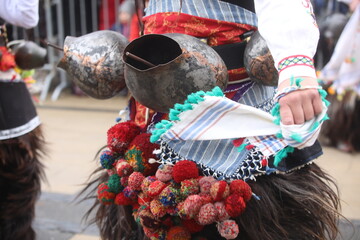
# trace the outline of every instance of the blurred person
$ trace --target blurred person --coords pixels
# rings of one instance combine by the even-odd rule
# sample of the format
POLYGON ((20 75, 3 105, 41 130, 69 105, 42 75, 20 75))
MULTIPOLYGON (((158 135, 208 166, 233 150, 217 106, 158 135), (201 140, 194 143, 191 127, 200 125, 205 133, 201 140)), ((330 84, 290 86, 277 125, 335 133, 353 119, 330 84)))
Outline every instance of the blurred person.
POLYGON ((0 239, 5 240, 35 240, 35 233, 32 227, 35 212, 35 203, 39 196, 41 189, 40 184, 42 176, 44 178, 43 165, 38 159, 43 152, 44 141, 40 125, 40 121, 31 97, 25 84, 18 73, 14 70, 16 66, 14 55, 7 46, 7 41, 6 23, 13 24, 20 27, 29 28, 36 26, 39 18, 38 14, 39 4, 38 0, 0 0, 0 15, 1 21, 0 44, 0 68, 0 178, 0 239))
POLYGON ((329 99, 331 103, 329 110, 330 121, 326 122, 322 131, 322 138, 324 142, 341 150, 348 152, 360 151, 360 63, 360 9, 358 0, 351 0, 346 2, 348 3, 352 12, 352 16, 341 34, 330 60, 321 71, 319 78, 327 85, 327 89, 330 94, 329 99))
MULTIPOLYGON (((313 161, 322 154, 322 148, 316 140, 322 124, 327 119, 325 93, 318 84, 312 58, 316 50, 319 33, 309 0, 274 0, 240 1, 197 0, 177 1, 150 0, 140 21, 144 25, 142 41, 136 39, 130 43, 140 55, 142 51, 131 44, 144 43, 146 50, 150 49, 148 58, 156 62, 156 53, 166 49, 166 41, 159 43, 155 42, 146 49, 146 40, 156 34, 160 40, 164 34, 172 33, 189 35, 203 40, 210 47, 228 49, 226 56, 235 55, 226 64, 229 76, 228 86, 222 91, 217 88, 205 93, 201 91, 189 95, 185 102, 174 104, 167 114, 164 110, 155 111, 147 102, 140 103, 135 95, 137 89, 151 101, 162 94, 174 97, 184 89, 156 89, 157 84, 152 82, 140 89, 129 88, 134 96, 130 101, 128 121, 120 122, 107 131, 107 149, 101 153, 100 162, 104 170, 91 184, 97 184, 97 199, 92 207, 96 212, 95 221, 99 226, 102 239, 242 239, 246 240, 309 239, 336 239, 338 233, 339 199, 335 182, 313 161), (247 43, 242 36, 258 30, 268 44, 278 75, 276 86, 268 86, 263 82, 249 79, 238 50, 247 43), (270 114, 280 131, 273 135, 258 135, 249 132, 266 129, 263 124, 250 126, 257 117, 247 119, 246 114, 240 113, 243 108, 248 109, 249 113, 270 114), (235 116, 221 122, 228 112, 226 106, 230 106, 235 116), (237 129, 241 123, 246 123, 242 129, 237 129), (201 137, 210 131, 212 136, 201 137)), ((164 53, 158 63, 139 65, 143 67, 140 72, 155 71, 176 61, 162 62, 164 53)), ((163 82, 168 84, 176 73, 164 71, 163 82)), ((186 56, 192 53, 204 61, 201 51, 186 51, 186 56)), ((267 75, 267 68, 261 65, 254 72, 267 75)), ((218 49, 219 55, 225 58, 225 53, 218 49)), ((170 50, 176 51, 176 43, 170 50)))

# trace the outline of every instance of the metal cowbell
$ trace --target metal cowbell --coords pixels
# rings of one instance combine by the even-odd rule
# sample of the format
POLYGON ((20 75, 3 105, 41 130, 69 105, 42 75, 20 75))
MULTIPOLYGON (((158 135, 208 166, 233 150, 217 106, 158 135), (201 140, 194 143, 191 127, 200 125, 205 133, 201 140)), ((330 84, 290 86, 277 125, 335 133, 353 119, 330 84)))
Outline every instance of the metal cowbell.
POLYGON ((123 57, 125 64, 125 80, 128 88, 136 100, 145 106, 156 111, 165 113, 177 103, 183 103, 189 94, 202 90, 207 91, 212 90, 216 85, 225 90, 228 82, 228 73, 225 64, 219 55, 209 46, 197 38, 183 34, 172 33, 168 34, 151 34, 145 35, 133 41, 125 48, 123 57))
POLYGON ((101 99, 105 99, 113 97, 126 87, 124 76, 124 64, 122 58, 123 51, 128 42, 125 36, 115 31, 104 30, 94 32, 78 37, 66 37, 64 44, 64 56, 61 60, 58 66, 66 70, 72 79, 85 93, 94 98, 101 99))

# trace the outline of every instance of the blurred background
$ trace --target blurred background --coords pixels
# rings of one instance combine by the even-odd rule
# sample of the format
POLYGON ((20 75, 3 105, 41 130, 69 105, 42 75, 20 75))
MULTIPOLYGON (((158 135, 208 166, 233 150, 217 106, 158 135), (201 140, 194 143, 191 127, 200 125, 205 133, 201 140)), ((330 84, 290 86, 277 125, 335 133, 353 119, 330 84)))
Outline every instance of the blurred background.
MULTIPOLYGON (((79 203, 76 197, 81 190, 91 174, 99 165, 98 160, 95 156, 98 150, 106 144, 106 130, 116 123, 120 111, 126 107, 127 101, 127 90, 123 91, 116 97, 106 100, 96 100, 85 95, 57 65, 62 56, 62 52, 53 47, 47 46, 47 42, 62 48, 66 36, 81 36, 94 31, 107 29, 119 32, 130 39, 134 31, 138 31, 134 4, 132 0, 40 0, 40 21, 36 28, 28 30, 12 26, 8 27, 9 36, 10 40, 24 39, 33 41, 48 50, 47 63, 42 69, 37 69, 33 77, 37 82, 28 85, 44 127, 45 138, 48 142, 48 156, 44 156, 47 180, 43 184, 41 197, 37 205, 35 226, 40 240, 85 240, 99 239, 98 232, 95 226, 82 221, 82 217, 92 204, 90 200, 79 203)), ((343 239, 360 239, 360 155, 357 148, 344 142, 335 143, 325 137, 322 140, 324 147, 324 155, 316 161, 331 174, 337 181, 342 201, 342 212, 351 222, 341 221, 343 239)), ((322 69, 330 61, 336 45, 345 26, 348 22, 352 14, 351 6, 345 2, 333 0, 312 0, 321 35, 317 52, 315 58, 316 67, 320 73, 322 69)), ((358 94, 355 94, 355 102, 359 101, 358 94)), ((330 87, 325 80, 324 87, 330 87)), ((360 138, 359 133, 355 132, 356 136, 360 138)), ((338 101, 342 101, 341 97, 337 97, 338 101)), ((343 126, 337 125, 340 130, 343 126)))

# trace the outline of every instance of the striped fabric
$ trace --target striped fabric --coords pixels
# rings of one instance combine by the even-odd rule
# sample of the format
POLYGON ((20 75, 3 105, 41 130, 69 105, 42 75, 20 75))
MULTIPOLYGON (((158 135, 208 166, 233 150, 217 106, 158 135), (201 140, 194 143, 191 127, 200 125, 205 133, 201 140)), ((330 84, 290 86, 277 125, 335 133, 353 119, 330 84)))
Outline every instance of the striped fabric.
POLYGON ((154 0, 150 0, 148 6, 145 11, 147 17, 148 16, 158 13, 171 12, 179 12, 195 16, 200 17, 238 23, 251 25, 252 26, 257 26, 257 19, 254 13, 235 5, 217 0, 166 0, 162 1, 154 0))
MULTIPOLYGON (((235 174, 238 169, 243 163, 250 152, 246 149, 240 152, 238 150, 232 143, 235 138, 231 139, 210 140, 196 141, 191 141, 169 140, 173 137, 161 139, 172 149, 181 156, 187 159, 193 160, 200 164, 205 165, 228 176, 235 174)), ((269 112, 273 105, 272 97, 274 96, 275 87, 265 87, 262 85, 255 83, 243 96, 238 102, 247 105, 266 110, 269 112)), ((252 173, 256 175, 256 172, 252 173)))

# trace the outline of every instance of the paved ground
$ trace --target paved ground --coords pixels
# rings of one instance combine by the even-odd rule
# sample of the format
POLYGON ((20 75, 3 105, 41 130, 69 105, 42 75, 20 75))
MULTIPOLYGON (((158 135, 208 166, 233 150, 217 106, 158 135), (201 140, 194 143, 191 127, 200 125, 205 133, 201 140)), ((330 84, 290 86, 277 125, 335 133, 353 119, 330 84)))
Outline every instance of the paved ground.
MULTIPOLYGON (((91 205, 89 201, 77 204, 75 198, 76 194, 80 191, 90 174, 98 165, 94 158, 96 153, 105 143, 107 129, 114 124, 119 111, 125 106, 125 98, 118 97, 108 100, 96 100, 86 97, 77 97, 63 92, 58 101, 54 102, 48 101, 37 105, 38 112, 43 122, 43 126, 48 145, 48 155, 44 160, 46 167, 47 182, 43 183, 42 194, 36 209, 36 220, 34 224, 38 234, 38 240, 92 240, 99 239, 97 228, 93 225, 88 226, 81 220, 84 213, 91 205)), ((343 239, 348 240, 360 240, 360 154, 346 154, 331 148, 324 148, 325 153, 318 161, 338 182, 343 205, 342 213, 352 221, 353 226, 348 223, 341 223, 343 239)))

